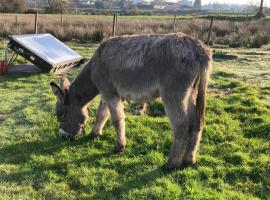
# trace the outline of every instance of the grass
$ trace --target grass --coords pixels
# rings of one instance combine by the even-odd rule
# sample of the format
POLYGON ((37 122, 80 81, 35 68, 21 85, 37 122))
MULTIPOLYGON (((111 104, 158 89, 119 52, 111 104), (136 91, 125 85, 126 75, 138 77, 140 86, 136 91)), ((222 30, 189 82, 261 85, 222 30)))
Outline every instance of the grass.
MULTIPOLYGON (((260 49, 233 49, 222 46, 215 46, 213 70, 207 109, 206 122, 198 155, 198 165, 182 170, 176 170, 169 174, 164 174, 160 168, 166 160, 172 141, 170 128, 166 117, 163 113, 161 103, 156 101, 150 105, 149 115, 140 117, 134 116, 131 108, 127 107, 127 118, 126 127, 128 142, 128 147, 123 155, 114 155, 115 132, 110 121, 105 127, 104 136, 91 143, 86 135, 79 136, 74 142, 67 142, 58 137, 58 127, 54 112, 55 98, 52 93, 49 84, 50 80, 59 80, 60 76, 49 74, 27 73, 12 73, 0 77, 0 176, 0 193, 1 199, 269 199, 270 195, 270 89, 269 85, 270 67, 270 46, 265 46, 260 49)), ((80 44, 71 42, 67 44, 86 58, 90 57, 98 44, 80 44)), ((96 98, 89 108, 91 119, 87 127, 87 132, 91 131, 99 98, 96 98)), ((69 73, 69 78, 73 79, 82 68, 69 73)))

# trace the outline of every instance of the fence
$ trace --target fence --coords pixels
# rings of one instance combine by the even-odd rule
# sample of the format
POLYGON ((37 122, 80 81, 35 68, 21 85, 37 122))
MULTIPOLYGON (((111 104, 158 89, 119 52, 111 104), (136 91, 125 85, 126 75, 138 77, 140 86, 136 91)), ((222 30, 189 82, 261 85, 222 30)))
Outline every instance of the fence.
POLYGON ((5 37, 9 34, 19 34, 48 32, 59 38, 60 40, 67 41, 74 39, 85 41, 99 41, 112 35, 162 33, 175 32, 183 32, 189 34, 202 40, 209 45, 213 42, 220 44, 240 43, 252 43, 255 37, 263 37, 264 43, 267 43, 270 33, 270 20, 251 20, 247 15, 244 21, 228 20, 216 18, 201 18, 191 17, 189 18, 175 15, 171 16, 120 16, 116 14, 112 16, 97 16, 75 15, 39 15, 4 15, 0 16, 0 27, 4 27, 0 31, 0 35, 5 37))

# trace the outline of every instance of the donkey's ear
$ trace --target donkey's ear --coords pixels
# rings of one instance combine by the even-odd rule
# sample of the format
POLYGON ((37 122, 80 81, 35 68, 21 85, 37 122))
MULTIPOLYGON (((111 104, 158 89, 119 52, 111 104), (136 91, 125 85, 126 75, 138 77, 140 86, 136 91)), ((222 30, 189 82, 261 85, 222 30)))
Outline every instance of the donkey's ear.
POLYGON ((64 91, 69 90, 70 82, 66 77, 64 77, 61 79, 60 88, 64 91))
POLYGON ((54 82, 51 82, 50 84, 53 92, 56 96, 59 101, 59 102, 63 104, 64 102, 64 94, 60 87, 54 82))

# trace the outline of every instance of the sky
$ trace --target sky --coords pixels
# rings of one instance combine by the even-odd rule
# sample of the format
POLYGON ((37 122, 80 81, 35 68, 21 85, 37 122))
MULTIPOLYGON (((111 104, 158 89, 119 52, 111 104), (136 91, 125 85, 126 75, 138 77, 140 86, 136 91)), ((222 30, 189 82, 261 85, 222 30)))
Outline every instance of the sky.
MULTIPOLYGON (((240 5, 242 4, 255 5, 259 6, 261 0, 201 0, 202 4, 216 3, 220 3, 235 4, 240 4, 240 5)), ((264 6, 266 7, 270 7, 270 0, 264 0, 264 6)), ((176 2, 180 0, 166 0, 172 2, 176 2)), ((154 1, 152 0, 145 0, 148 1, 154 1)), ((193 2, 196 0, 192 0, 193 2)))
MULTIPOLYGON (((243 4, 256 5, 260 5, 260 0, 201 0, 202 2, 202 4, 215 3, 220 3, 235 4, 243 4)), ((270 2, 270 0, 264 0, 264 6, 269 6, 270 2)))

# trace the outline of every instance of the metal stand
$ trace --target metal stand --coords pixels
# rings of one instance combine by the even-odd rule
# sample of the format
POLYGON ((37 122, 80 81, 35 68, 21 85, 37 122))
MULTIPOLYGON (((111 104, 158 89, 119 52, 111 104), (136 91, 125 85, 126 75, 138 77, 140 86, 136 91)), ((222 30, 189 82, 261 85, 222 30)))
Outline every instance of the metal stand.
POLYGON ((3 58, 5 62, 7 65, 8 66, 12 65, 15 61, 18 55, 19 54, 14 51, 10 49, 10 45, 8 44, 6 48, 4 50, 3 57, 5 58, 3 58))

